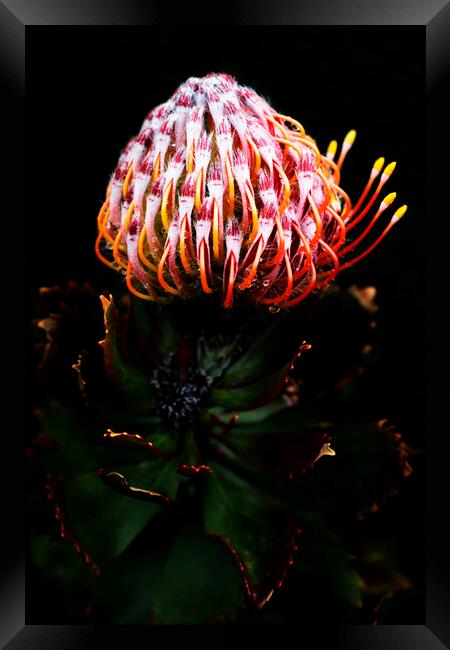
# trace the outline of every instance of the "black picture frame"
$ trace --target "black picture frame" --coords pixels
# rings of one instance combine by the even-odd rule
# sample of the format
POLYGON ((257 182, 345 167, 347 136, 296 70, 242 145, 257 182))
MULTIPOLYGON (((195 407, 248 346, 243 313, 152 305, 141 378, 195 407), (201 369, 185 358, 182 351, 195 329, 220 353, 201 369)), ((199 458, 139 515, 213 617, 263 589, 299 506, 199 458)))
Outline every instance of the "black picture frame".
MULTIPOLYGON (((427 134, 412 134, 412 137, 427 138, 427 221, 430 237, 428 244, 428 306, 428 329, 412 354, 425 354, 429 360, 427 378, 418 377, 428 385, 427 483, 427 625, 347 626, 334 633, 331 647, 346 648, 433 650, 450 646, 449 536, 445 520, 448 516, 448 456, 444 448, 448 438, 446 392, 448 383, 439 378, 448 376, 448 334, 444 315, 448 311, 446 282, 447 268, 444 230, 448 223, 448 215, 440 204, 448 184, 448 109, 445 99, 449 78, 450 44, 450 5, 439 0, 417 3, 399 1, 320 3, 280 2, 257 6, 261 14, 253 16, 241 2, 232 5, 228 17, 237 24, 368 25, 421 25, 427 35, 427 134)), ((2 560, 0 596, 0 643, 9 650, 22 649, 95 647, 100 643, 114 647, 139 647, 143 633, 153 643, 172 641, 212 648, 229 646, 242 633, 234 628, 208 626, 198 629, 184 628, 122 628, 25 625, 23 491, 21 487, 22 444, 16 425, 5 432, 1 475, 2 521, 7 535, 2 560)), ((5 184, 6 203, 3 207, 5 222, 20 241, 23 208, 26 135, 24 131, 25 99, 25 54, 27 27, 37 25, 155 24, 168 18, 168 12, 142 2, 132 1, 125 3, 103 0, 95 2, 50 0, 4 0, 0 5, 0 57, 5 135, 9 176, 5 184)), ((9 385, 7 411, 17 419, 23 411, 22 394, 26 361, 18 352, 25 347, 19 338, 17 345, 6 345, 9 385)), ((9 299, 18 303, 13 312, 15 320, 8 324, 16 336, 28 328, 28 314, 24 314, 23 329, 16 327, 18 313, 23 314, 23 293, 16 291, 9 299)), ((6 287, 18 286, 20 268, 31 274, 25 260, 14 260, 14 283, 6 281, 6 287)), ((262 637, 266 645, 279 641, 280 631, 265 629, 262 637)), ((314 646, 320 646, 321 635, 328 632, 324 612, 324 630, 304 631, 305 636, 314 634, 314 646)), ((188 24, 195 16, 180 13, 176 21, 186 18, 188 24)), ((303 638, 297 629, 296 642, 300 645, 303 638)), ((303 647, 314 647, 305 642, 303 647)))

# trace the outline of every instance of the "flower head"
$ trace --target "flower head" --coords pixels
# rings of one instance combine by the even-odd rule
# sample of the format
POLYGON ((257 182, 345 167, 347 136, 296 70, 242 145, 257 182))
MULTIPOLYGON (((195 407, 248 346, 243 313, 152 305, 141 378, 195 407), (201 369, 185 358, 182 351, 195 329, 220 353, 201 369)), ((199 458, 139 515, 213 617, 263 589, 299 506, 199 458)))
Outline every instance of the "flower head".
POLYGON ((378 196, 395 167, 395 162, 384 167, 383 157, 374 163, 366 186, 355 205, 339 185, 341 167, 357 133, 351 130, 345 138, 336 162, 337 142, 332 140, 325 155, 321 154, 316 143, 296 120, 278 113, 250 88, 240 85, 228 74, 210 74, 203 78, 189 78, 168 101, 151 111, 145 119, 140 131, 126 146, 109 183, 106 199, 99 213, 96 253, 104 263, 125 273, 128 290, 144 300, 160 301, 171 295, 187 298, 198 294, 221 291, 224 307, 230 307, 237 292, 254 302, 285 308, 300 303, 309 293, 333 280, 340 269, 348 268, 371 252, 406 211, 406 205, 399 208, 383 230, 367 248, 365 243, 382 213, 395 200, 395 193, 390 193, 377 205, 378 196), (355 238, 353 229, 358 226, 360 232, 355 238))

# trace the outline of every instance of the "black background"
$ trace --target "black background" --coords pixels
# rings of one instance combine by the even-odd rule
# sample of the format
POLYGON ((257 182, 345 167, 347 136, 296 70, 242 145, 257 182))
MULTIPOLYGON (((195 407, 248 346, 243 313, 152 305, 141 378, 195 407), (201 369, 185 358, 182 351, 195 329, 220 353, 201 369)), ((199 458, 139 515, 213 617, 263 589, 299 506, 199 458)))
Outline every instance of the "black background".
MULTIPOLYGON (((30 305, 32 311, 38 287, 74 280, 93 280, 100 289, 110 287, 114 273, 101 265, 93 253, 97 212, 102 203, 107 183, 123 146, 138 131, 148 110, 167 99, 188 76, 201 76, 209 72, 228 72, 266 98, 276 109, 299 120, 323 150, 334 137, 340 141, 352 127, 359 135, 344 165, 341 185, 353 197, 361 190, 377 156, 397 161, 397 168, 385 191, 397 191, 397 206, 407 202, 410 210, 375 253, 340 277, 344 284, 374 285, 378 288, 379 324, 375 338, 376 360, 365 378, 362 396, 354 406, 356 415, 391 419, 412 447, 425 447, 424 352, 425 317, 424 274, 425 245, 424 182, 424 29, 418 27, 232 27, 206 26, 150 27, 29 28, 27 43, 27 193, 26 230, 30 305)), ((414 474, 404 485, 397 500, 381 517, 399 541, 403 570, 421 594, 424 576, 423 477, 422 459, 414 458, 414 474)), ((399 612, 395 623, 423 623, 420 595, 412 608, 399 612)))

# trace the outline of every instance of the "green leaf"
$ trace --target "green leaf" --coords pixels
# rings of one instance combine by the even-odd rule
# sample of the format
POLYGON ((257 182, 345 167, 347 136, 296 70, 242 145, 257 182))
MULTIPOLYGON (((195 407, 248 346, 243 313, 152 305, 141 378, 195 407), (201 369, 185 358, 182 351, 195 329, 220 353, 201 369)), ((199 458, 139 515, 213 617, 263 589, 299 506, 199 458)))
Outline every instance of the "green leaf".
MULTIPOLYGON (((120 493, 104 483, 94 472, 80 475, 63 482, 61 492, 61 504, 63 522, 70 535, 99 563, 103 558, 119 556, 147 524, 163 508, 159 504, 141 501, 120 493)), ((158 460, 140 463, 138 466, 114 467, 114 471, 125 476, 130 485, 174 498, 181 478, 175 471, 179 461, 175 459, 166 464, 158 460)))
POLYGON ((87 618, 86 611, 89 601, 89 585, 94 576, 90 567, 83 562, 74 547, 61 540, 52 539, 47 535, 35 534, 30 536, 27 557, 32 573, 32 579, 30 592, 27 596, 27 610, 30 614, 30 619, 36 619, 35 607, 39 611, 42 624, 52 624, 66 622, 85 624, 89 622, 87 618), (43 587, 45 594, 41 593, 43 587))
POLYGON ((306 471, 324 454, 333 455, 333 451, 329 449, 329 437, 326 431, 314 425, 313 413, 304 406, 288 409, 284 400, 284 409, 281 400, 255 410, 253 418, 251 412, 243 412, 232 425, 227 427, 227 415, 216 416, 222 421, 225 432, 221 436, 220 425, 216 425, 214 430, 220 438, 215 444, 226 447, 233 452, 236 461, 247 463, 265 473, 276 474, 289 477, 306 471))
POLYGON ((181 453, 183 444, 182 441, 182 433, 179 431, 169 431, 160 421, 152 427, 151 433, 146 433, 143 437, 139 434, 129 434, 126 432, 113 432, 112 435, 107 433, 107 437, 103 444, 108 444, 111 450, 115 449, 115 455, 116 459, 123 456, 126 458, 128 454, 132 454, 133 459, 139 451, 140 455, 139 461, 154 456, 167 460, 181 453))
POLYGON ((331 445, 337 456, 330 459, 324 458, 319 461, 312 472, 294 478, 284 490, 282 486, 277 486, 277 493, 297 514, 313 511, 327 513, 329 517, 333 517, 342 510, 343 503, 348 513, 363 513, 372 510, 374 504, 379 505, 395 492, 399 484, 411 471, 408 461, 408 449, 393 429, 380 422, 357 422, 343 424, 321 423, 319 428, 330 436, 331 445))
POLYGON ((205 482, 204 505, 204 524, 207 532, 223 541, 235 557, 242 572, 248 595, 260 607, 265 604, 282 581, 292 558, 295 547, 295 536, 300 531, 290 515, 268 503, 260 493, 248 483, 215 462, 212 466, 213 472, 205 482))
MULTIPOLYGON (((52 400, 43 411, 42 426, 44 436, 50 439, 50 449, 38 454, 37 462, 46 473, 68 476, 96 470, 99 466, 132 465, 151 459, 156 455, 150 449, 133 442, 123 443, 104 439, 103 435, 106 431, 106 427, 95 419, 88 417, 86 413, 66 407, 52 400)), ((146 439, 154 445, 165 455, 170 456, 175 455, 180 445, 179 436, 176 432, 166 432, 160 421, 155 418, 151 428, 143 431, 146 439)))
POLYGON ((353 287, 346 289, 334 285, 318 296, 314 308, 307 312, 302 328, 303 335, 312 346, 311 352, 306 356, 298 374, 305 382, 305 390, 312 396, 331 397, 335 399, 350 399, 355 397, 353 383, 359 376, 359 369, 367 364, 367 353, 370 348, 369 343, 373 342, 373 331, 370 324, 374 322, 376 309, 372 302, 371 296, 376 293, 374 288, 357 289, 353 287))
POLYGON ((236 387, 220 387, 214 388, 211 392, 211 404, 223 407, 235 411, 246 410, 259 407, 275 399, 279 394, 284 386, 284 382, 286 373, 286 367, 269 375, 264 375, 259 379, 248 385, 236 387))
MULTIPOLYGON (((211 394, 211 402, 213 406, 221 406, 228 409, 239 410, 248 410, 259 407, 277 398, 284 388, 287 373, 296 358, 305 349, 309 347, 303 343, 298 333, 298 314, 279 314, 270 325, 259 326, 259 333, 254 340, 230 366, 225 372, 211 394)), ((252 325, 257 330, 257 324, 252 325)))
POLYGON ((211 471, 210 466, 206 464, 205 459, 198 446, 193 430, 188 430, 185 437, 183 450, 180 456, 180 464, 177 471, 184 476, 192 476, 209 474, 211 471))
POLYGON ((294 571, 300 578, 307 577, 318 583, 318 591, 323 590, 327 595, 331 594, 335 598, 351 606, 360 608, 362 604, 362 597, 361 592, 364 584, 356 569, 348 552, 334 533, 324 525, 310 519, 303 529, 301 548, 299 559, 295 566, 294 571))
MULTIPOLYGON (((274 400, 267 404, 258 408, 255 408, 249 411, 240 411, 238 420, 240 425, 256 424, 266 420, 266 419, 287 409, 291 408, 291 403, 289 399, 284 397, 274 400)), ((226 415, 221 417, 226 421, 232 416, 231 412, 228 417, 226 415)))
POLYGON ((336 452, 336 459, 333 459, 333 467, 328 466, 330 479, 332 479, 332 499, 344 499, 349 507, 362 508, 371 508, 375 502, 380 503, 395 492, 399 484, 411 471, 408 461, 408 448, 401 440, 401 436, 385 420, 375 422, 360 422, 331 425, 326 428, 333 441, 333 447, 336 452))
POLYGON ((46 439, 50 439, 49 444, 49 449, 38 454, 38 463, 43 465, 47 473, 56 474, 71 474, 95 467, 96 444, 99 440, 99 432, 95 422, 87 418, 78 411, 68 408, 55 401, 50 401, 42 411, 42 432, 46 439))
POLYGON ((119 311, 115 305, 112 296, 108 299, 101 295, 104 313, 105 329, 105 339, 99 343, 103 350, 105 367, 110 380, 116 385, 125 396, 128 407, 141 410, 147 411, 153 408, 155 400, 154 393, 151 383, 151 372, 147 374, 136 366, 124 352, 124 348, 127 343, 124 337, 124 328, 119 311))
POLYGON ((154 607, 155 622, 167 624, 197 624, 228 614, 244 604, 245 595, 239 570, 226 548, 217 540, 207 538, 201 530, 192 526, 186 526, 178 534, 168 553, 163 571, 157 600, 154 607))
POLYGON ((138 349, 150 359, 156 366, 161 364, 178 347, 181 337, 181 323, 183 323, 183 316, 178 305, 159 305, 151 303, 132 297, 129 315, 129 338, 134 347, 138 349))
POLYGON ((223 377, 223 387, 238 387, 253 383, 263 377, 270 377, 274 372, 278 377, 282 369, 287 369, 301 346, 302 341, 298 335, 298 317, 295 312, 277 314, 272 323, 263 325, 263 331, 257 335, 253 343, 226 372, 223 377))
POLYGON ((329 436, 321 430, 307 430, 287 431, 281 430, 270 432, 262 430, 258 432, 246 431, 245 426, 231 430, 223 439, 222 443, 236 453, 240 459, 253 465, 262 471, 291 477, 305 471, 313 466, 314 462, 324 453, 333 455, 328 446, 329 436))
POLYGON ((240 413, 237 423, 237 427, 242 429, 249 433, 274 433, 278 431, 289 432, 295 433, 300 430, 312 429, 316 427, 316 420, 314 412, 309 408, 307 404, 302 403, 298 406, 294 407, 288 407, 284 397, 282 400, 272 402, 261 408, 247 413, 240 413), (285 404, 284 408, 280 408, 280 401, 284 401, 285 404), (266 416, 260 418, 260 414, 266 416))
POLYGON ((204 335, 200 337, 197 342, 197 352, 198 368, 208 377, 215 380, 219 379, 231 362, 232 356, 238 345, 239 337, 237 334, 231 341, 224 336, 217 335, 208 337, 204 335))
POLYGON ((152 545, 145 548, 135 549, 133 545, 119 557, 104 564, 100 575, 94 584, 93 601, 94 614, 97 622, 118 625, 143 625, 153 623, 152 608, 157 597, 167 549, 152 545))
POLYGON ((211 621, 217 622, 222 618, 231 614, 244 604, 245 596, 239 569, 225 547, 218 541, 207 537, 202 529, 193 525, 185 525, 177 529, 170 542, 166 540, 160 531, 152 529, 139 540, 139 548, 131 548, 115 561, 107 564, 104 568, 95 588, 95 604, 108 622, 119 624, 143 624, 147 623, 193 625, 211 621))

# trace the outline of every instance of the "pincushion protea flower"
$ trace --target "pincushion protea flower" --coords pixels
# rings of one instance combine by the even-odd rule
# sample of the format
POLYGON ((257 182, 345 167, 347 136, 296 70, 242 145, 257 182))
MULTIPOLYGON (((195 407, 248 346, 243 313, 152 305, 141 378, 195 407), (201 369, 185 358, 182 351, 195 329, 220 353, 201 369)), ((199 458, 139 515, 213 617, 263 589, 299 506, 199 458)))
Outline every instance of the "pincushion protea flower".
POLYGON ((326 155, 321 154, 315 142, 295 119, 278 113, 251 89, 240 85, 228 74, 210 74, 203 78, 190 78, 180 86, 171 98, 148 114, 138 135, 131 140, 123 151, 108 187, 106 199, 99 213, 96 253, 104 263, 125 273, 128 289, 144 300, 159 301, 172 294, 186 298, 202 292, 211 293, 221 288, 224 307, 231 307, 235 291, 243 292, 250 301, 285 308, 297 304, 315 289, 330 283, 340 270, 350 267, 371 252, 406 211, 406 205, 399 208, 381 233, 369 246, 351 256, 373 230, 380 215, 395 199, 396 193, 389 193, 375 209, 374 204, 396 164, 385 165, 382 157, 375 162, 364 190, 354 205, 348 195, 339 185, 341 166, 357 134, 351 130, 345 138, 336 163, 337 141, 331 141, 326 155), (349 233, 364 220, 369 223, 355 239, 349 240, 349 233), (374 190, 373 183, 382 174, 374 190))

